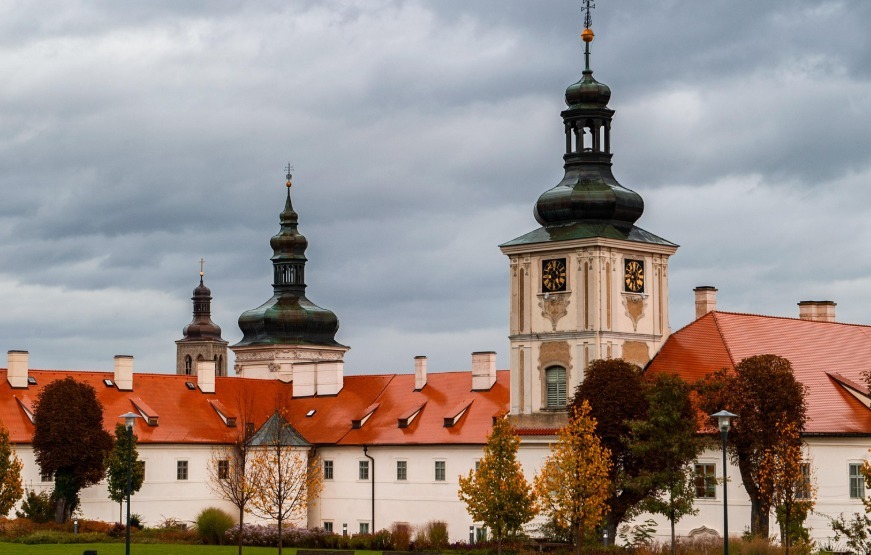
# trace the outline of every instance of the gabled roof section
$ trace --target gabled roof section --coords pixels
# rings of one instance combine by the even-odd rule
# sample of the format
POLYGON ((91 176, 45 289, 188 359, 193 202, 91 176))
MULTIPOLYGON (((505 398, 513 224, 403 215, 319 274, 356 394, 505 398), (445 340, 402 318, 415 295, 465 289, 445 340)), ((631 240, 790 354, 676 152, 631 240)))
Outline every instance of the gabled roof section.
POLYGON ((139 397, 131 397, 130 400, 138 412, 141 414, 148 426, 158 426, 159 415, 146 403, 139 397))
POLYGON ((691 382, 722 368, 734 369, 735 364, 750 356, 768 354, 782 356, 791 362, 797 380, 808 387, 808 422, 804 433, 826 435, 856 434, 871 435, 871 412, 862 396, 863 373, 871 367, 871 327, 857 325, 715 311, 700 318, 672 335, 647 367, 648 372, 675 373, 691 382))
POLYGON ((249 441, 252 446, 273 446, 277 445, 293 447, 307 447, 311 444, 304 439, 278 412, 275 412, 251 438, 249 441))
POLYGON ((352 419, 352 428, 357 429, 361 428, 372 415, 375 411, 381 404, 376 402, 370 405, 365 409, 363 411, 361 415, 357 418, 352 419))
POLYGON ((465 399, 452 408, 444 417, 444 427, 451 427, 455 426, 465 413, 474 400, 472 399, 465 399))
POLYGON ((23 410, 32 425, 34 422, 34 411, 32 402, 27 395, 17 394, 13 396, 23 410))
POLYGON ((427 401, 423 400, 425 401, 420 402, 403 413, 398 417, 398 424, 399 428, 407 428, 414 420, 423 409, 426 405, 427 401))
POLYGON ((218 400, 214 399, 209 399, 209 403, 228 428, 229 427, 236 427, 237 416, 222 403, 218 400))

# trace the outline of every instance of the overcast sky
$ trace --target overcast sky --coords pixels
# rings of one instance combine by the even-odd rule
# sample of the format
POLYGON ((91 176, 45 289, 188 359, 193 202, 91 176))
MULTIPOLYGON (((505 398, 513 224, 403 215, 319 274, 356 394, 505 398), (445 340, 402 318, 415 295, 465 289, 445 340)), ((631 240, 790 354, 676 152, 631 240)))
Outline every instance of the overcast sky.
MULTIPOLYGON (((295 165, 293 194, 302 232, 308 239, 307 297, 340 316, 339 342, 350 346, 345 373, 411 372, 415 355, 428 355, 431 371, 468 369, 474 350, 496 350, 500 368, 508 368, 508 261, 497 245, 537 228, 531 209, 538 196, 561 181, 563 138, 561 112, 565 87, 581 77, 581 0, 341 0, 76 2, 68 1, 0 3, 0 350, 29 349, 31 368, 111 369, 114 354, 133 354, 137 372, 175 372, 175 342, 189 321, 201 256, 206 259, 206 282, 213 292, 213 318, 231 345, 241 339, 237 317, 271 297, 271 248, 285 194, 283 166, 295 165)), ((871 1, 597 0, 593 16, 595 77, 612 88, 614 175, 646 200, 640 227, 682 245, 670 263, 671 329, 677 330, 693 319, 693 286, 718 286, 720 309, 794 317, 800 300, 835 300, 839 320, 871 325, 871 226, 868 221, 871 192, 871 1)))

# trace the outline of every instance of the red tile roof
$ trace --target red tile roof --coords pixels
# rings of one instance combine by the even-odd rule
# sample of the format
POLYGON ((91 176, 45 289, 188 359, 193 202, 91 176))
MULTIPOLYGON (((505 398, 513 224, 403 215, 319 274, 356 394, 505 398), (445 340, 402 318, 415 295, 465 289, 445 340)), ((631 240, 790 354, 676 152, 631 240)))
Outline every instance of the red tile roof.
POLYGON ((809 417, 805 432, 817 434, 871 434, 871 411, 847 389, 848 384, 864 384, 863 372, 869 369, 871 358, 871 327, 857 325, 715 311, 707 314, 671 335, 660 351, 647 367, 647 371, 678 374, 688 381, 694 381, 710 373, 724 368, 731 369, 743 359, 754 355, 769 354, 779 355, 790 360, 797 379, 808 386, 809 417), (843 385, 834 376, 835 372, 842 377, 843 385))
POLYGON ((293 386, 276 380, 262 380, 233 377, 216 377, 215 394, 204 394, 198 389, 187 389, 185 382, 196 381, 196 377, 164 374, 133 374, 133 391, 120 391, 102 380, 115 378, 111 372, 30 370, 37 383, 25 389, 12 389, 6 381, 6 369, 0 369, 0 420, 9 429, 11 442, 30 443, 34 427, 20 404, 36 400, 41 389, 50 382, 70 376, 94 387, 104 408, 104 428, 113 432, 119 416, 137 408, 159 416, 158 426, 149 426, 143 421, 137 421, 135 431, 141 443, 218 443, 231 441, 250 420, 258 429, 280 405, 284 404, 283 415, 306 440, 314 445, 435 444, 485 444, 494 416, 508 407, 509 371, 498 371, 496 384, 488 391, 472 391, 471 372, 429 373, 426 388, 414 391, 414 375, 384 375, 344 376, 344 388, 336 395, 292 398, 293 386), (474 401, 452 428, 444 427, 444 417, 463 400, 474 401), (398 419, 423 402, 425 406, 407 428, 399 428, 398 419), (352 429, 352 419, 359 419, 367 409, 377 404, 378 408, 360 429, 352 429), (215 409, 227 416, 237 416, 237 427, 229 427, 215 409))

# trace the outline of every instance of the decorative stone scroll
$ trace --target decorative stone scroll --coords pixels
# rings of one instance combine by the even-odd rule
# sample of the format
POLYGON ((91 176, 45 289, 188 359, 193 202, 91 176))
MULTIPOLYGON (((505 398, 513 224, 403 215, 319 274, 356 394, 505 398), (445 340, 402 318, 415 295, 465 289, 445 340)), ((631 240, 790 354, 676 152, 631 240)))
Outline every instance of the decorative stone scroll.
POLYGON ((546 317, 552 324, 552 331, 556 331, 556 327, 559 320, 567 314, 567 307, 571 303, 567 294, 556 294, 550 293, 539 298, 539 306, 542 310, 542 316, 546 317))

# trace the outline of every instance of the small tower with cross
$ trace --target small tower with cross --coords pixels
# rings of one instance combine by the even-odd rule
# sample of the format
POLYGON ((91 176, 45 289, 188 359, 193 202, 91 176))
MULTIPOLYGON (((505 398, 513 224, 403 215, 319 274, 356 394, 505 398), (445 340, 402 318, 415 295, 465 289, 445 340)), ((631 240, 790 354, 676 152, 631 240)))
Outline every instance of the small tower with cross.
POLYGON ((199 285, 193 290, 193 319, 183 330, 183 338, 176 341, 177 349, 177 374, 196 376, 198 363, 204 361, 214 361, 216 376, 227 376, 227 350, 228 342, 221 338, 221 328, 211 320, 210 307, 212 298, 210 289, 204 285, 204 268, 205 260, 201 257, 200 262, 199 285))

